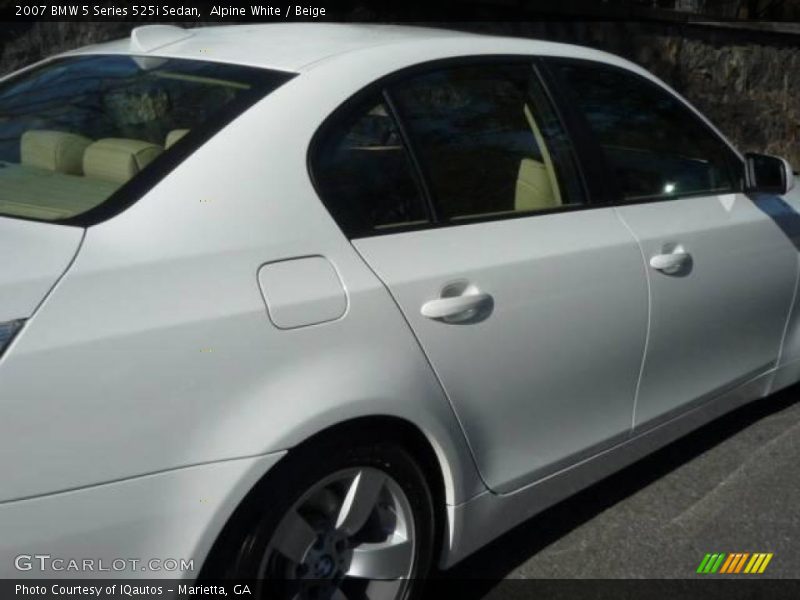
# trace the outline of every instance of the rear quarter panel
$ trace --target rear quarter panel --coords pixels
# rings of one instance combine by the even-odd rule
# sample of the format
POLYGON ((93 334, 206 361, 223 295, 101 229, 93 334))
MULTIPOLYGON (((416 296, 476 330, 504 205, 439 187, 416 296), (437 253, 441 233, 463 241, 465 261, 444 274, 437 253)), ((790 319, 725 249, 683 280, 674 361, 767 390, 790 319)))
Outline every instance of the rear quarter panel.
POLYGON ((309 142, 320 121, 349 94, 353 84, 336 71, 317 81, 308 76, 298 77, 255 106, 202 147, 131 208, 111 220, 90 228, 73 266, 22 333, 0 370, 2 420, 0 424, 0 501, 18 499, 207 462, 264 454, 289 448, 329 425, 364 415, 392 415, 414 422, 431 441, 443 464, 448 502, 457 503, 483 490, 458 423, 421 350, 386 290, 367 268, 323 208, 308 177, 305 158, 309 142), (306 255, 324 255, 337 269, 348 294, 348 313, 334 322, 285 331, 271 325, 258 285, 257 272, 264 263, 306 255), (317 90, 333 87, 329 101, 321 101, 317 90))

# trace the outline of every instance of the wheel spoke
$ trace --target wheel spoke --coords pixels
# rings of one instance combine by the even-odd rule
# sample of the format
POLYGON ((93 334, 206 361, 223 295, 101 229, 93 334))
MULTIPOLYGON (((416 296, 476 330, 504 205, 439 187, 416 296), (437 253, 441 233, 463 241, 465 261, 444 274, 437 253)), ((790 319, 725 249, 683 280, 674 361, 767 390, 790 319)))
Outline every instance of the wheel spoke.
POLYGON ((336 521, 336 528, 345 532, 348 536, 352 536, 362 529, 374 509, 386 481, 386 476, 379 471, 372 469, 359 471, 353 480, 347 492, 336 521))
POLYGON ((273 539, 273 544, 276 550, 294 563, 301 563, 308 549, 316 541, 317 533, 305 519, 299 514, 295 512, 290 517, 285 519, 277 531, 273 539))
POLYGON ((376 579, 395 579, 407 576, 411 565, 413 546, 409 541, 403 539, 371 544, 363 544, 353 549, 353 555, 349 568, 346 573, 347 577, 376 579))

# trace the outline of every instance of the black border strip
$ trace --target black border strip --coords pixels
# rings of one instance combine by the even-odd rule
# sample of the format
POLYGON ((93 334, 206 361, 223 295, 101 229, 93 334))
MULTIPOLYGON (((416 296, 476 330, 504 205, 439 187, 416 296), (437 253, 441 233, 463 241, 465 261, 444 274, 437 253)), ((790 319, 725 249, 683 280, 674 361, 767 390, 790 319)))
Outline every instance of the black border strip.
POLYGON ((537 56, 534 63, 548 97, 569 137, 579 166, 579 170, 584 178, 584 186, 587 192, 589 205, 613 205, 622 202, 623 196, 614 178, 607 176, 613 171, 607 161, 605 153, 581 111, 571 101, 561 82, 552 71, 549 64, 549 57, 537 56))
POLYGON ((434 225, 440 222, 439 212, 435 202, 429 177, 424 164, 420 159, 416 144, 406 126, 406 122, 388 87, 383 87, 382 96, 395 123, 404 145, 404 150, 414 171, 412 175, 417 182, 426 206, 429 222, 434 225))

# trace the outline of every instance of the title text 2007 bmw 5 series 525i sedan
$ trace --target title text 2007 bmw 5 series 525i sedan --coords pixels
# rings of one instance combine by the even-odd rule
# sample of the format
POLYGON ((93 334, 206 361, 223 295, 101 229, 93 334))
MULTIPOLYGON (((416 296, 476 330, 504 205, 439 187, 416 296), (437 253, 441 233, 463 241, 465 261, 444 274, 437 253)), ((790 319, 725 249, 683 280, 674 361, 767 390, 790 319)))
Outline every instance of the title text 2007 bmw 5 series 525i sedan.
POLYGON ((418 28, 335 25, 257 25, 185 30, 169 26, 141 26, 126 39, 51 57, 0 81, 0 575, 6 577, 95 576, 253 579, 272 597, 410 598, 431 568, 446 568, 535 513, 725 412, 793 383, 800 377, 800 327, 797 300, 800 195, 792 195, 793 172, 782 158, 738 152, 701 114, 657 78, 619 57, 576 46, 418 28), (85 573, 83 559, 114 567, 85 573))

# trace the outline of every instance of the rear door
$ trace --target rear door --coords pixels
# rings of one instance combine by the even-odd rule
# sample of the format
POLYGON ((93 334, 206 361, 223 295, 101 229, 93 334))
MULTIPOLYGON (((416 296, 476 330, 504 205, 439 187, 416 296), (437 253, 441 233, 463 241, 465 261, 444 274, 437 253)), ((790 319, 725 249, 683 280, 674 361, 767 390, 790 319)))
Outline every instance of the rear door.
POLYGON ((636 428, 646 428, 768 371, 775 365, 792 297, 796 274, 797 250, 778 224, 782 216, 774 197, 749 198, 742 193, 743 163, 725 141, 680 99, 651 80, 627 70, 586 61, 553 60, 550 65, 598 140, 611 179, 616 182, 620 195, 619 215, 637 236, 646 260, 651 297, 651 326, 635 414, 636 428))
POLYGON ((492 490, 510 491, 622 440, 630 433, 635 388, 643 354, 647 321, 647 291, 640 250, 612 208, 591 208, 569 142, 529 63, 483 64, 429 69, 398 80, 337 116, 311 164, 320 195, 364 259, 385 284, 416 335, 446 391, 473 450, 480 472, 492 490))

